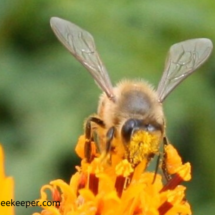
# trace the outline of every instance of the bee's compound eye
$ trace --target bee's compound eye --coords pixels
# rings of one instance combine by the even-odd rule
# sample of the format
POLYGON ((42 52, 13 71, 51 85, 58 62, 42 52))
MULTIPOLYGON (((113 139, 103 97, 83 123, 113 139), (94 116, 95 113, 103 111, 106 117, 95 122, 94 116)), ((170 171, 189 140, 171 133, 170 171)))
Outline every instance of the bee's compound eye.
POLYGON ((129 142, 133 131, 135 128, 139 127, 139 121, 136 119, 130 119, 126 121, 122 128, 122 132, 121 130, 122 136, 126 142, 129 142))
POLYGON ((146 126, 146 130, 150 132, 152 132, 156 130, 157 130, 157 128, 151 124, 149 124, 146 126))

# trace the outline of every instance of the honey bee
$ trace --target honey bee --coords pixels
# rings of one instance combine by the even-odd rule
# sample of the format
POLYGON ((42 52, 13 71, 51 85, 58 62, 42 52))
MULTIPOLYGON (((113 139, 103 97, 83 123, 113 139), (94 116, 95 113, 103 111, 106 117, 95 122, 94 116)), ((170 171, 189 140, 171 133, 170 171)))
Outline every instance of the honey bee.
POLYGON ((52 29, 59 40, 78 61, 89 71, 96 83, 103 92, 100 96, 97 114, 89 117, 85 125, 85 135, 86 139, 85 146, 85 157, 87 162, 91 162, 93 158, 91 151, 91 141, 97 139, 98 145, 98 150, 106 154, 111 153, 117 148, 120 142, 124 151, 123 155, 135 167, 141 160, 145 158, 149 161, 158 152, 160 143, 166 138, 165 128, 166 124, 162 104, 167 96, 173 91, 173 89, 205 62, 211 54, 213 47, 211 40, 205 38, 193 39, 185 41, 175 44, 170 47, 169 53, 165 64, 165 68, 161 79, 156 90, 144 80, 125 80, 120 82, 113 88, 107 71, 98 54, 92 35, 74 24, 68 21, 59 18, 53 17, 50 21, 52 29), (139 131, 143 131, 158 137, 152 151, 143 152, 140 146, 130 146, 132 136, 139 131))

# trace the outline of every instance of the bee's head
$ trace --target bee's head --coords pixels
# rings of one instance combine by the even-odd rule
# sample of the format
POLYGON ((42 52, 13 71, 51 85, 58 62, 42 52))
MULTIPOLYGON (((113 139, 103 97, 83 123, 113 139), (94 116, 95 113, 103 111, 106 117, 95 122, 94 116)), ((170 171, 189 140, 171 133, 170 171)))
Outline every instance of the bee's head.
POLYGON ((149 121, 137 119, 128 119, 123 125, 121 130, 121 134, 124 146, 126 150, 126 157, 133 166, 135 166, 139 164, 142 160, 146 159, 147 163, 159 150, 160 143, 163 137, 163 126, 153 121, 149 121))
POLYGON ((145 131, 149 133, 160 133, 162 134, 164 129, 162 125, 154 121, 147 120, 133 119, 128 119, 124 124, 122 127, 121 133, 123 141, 126 143, 129 143, 131 139, 132 136, 136 131, 141 130, 145 131))

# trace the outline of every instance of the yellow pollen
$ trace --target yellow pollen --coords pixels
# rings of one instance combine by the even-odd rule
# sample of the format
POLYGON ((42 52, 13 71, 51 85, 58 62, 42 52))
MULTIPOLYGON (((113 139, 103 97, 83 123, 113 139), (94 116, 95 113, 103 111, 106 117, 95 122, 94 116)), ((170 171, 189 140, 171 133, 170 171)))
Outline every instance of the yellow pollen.
POLYGON ((159 139, 157 135, 144 131, 140 130, 141 131, 137 131, 132 137, 131 141, 127 147, 127 152, 128 160, 134 165, 136 165, 142 161, 143 159, 148 158, 152 155, 156 154, 158 152, 159 146, 159 139))

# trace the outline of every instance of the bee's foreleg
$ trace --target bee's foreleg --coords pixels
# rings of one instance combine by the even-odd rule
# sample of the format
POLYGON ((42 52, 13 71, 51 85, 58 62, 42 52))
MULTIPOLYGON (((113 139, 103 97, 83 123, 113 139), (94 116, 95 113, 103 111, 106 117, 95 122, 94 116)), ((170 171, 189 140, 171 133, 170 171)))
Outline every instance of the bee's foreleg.
POLYGON ((110 128, 109 128, 106 134, 106 146, 104 156, 105 157, 108 155, 110 155, 110 163, 111 161, 111 152, 110 154, 112 147, 112 141, 115 135, 116 131, 115 127, 113 126, 110 128))
POLYGON ((152 184, 155 182, 157 174, 159 169, 160 164, 162 157, 161 159, 161 154, 159 153, 158 157, 157 157, 155 169, 154 175, 153 179, 152 184))
POLYGON ((168 172, 167 170, 166 163, 167 156, 165 150, 165 146, 169 144, 168 141, 167 137, 164 137, 163 140, 163 156, 161 164, 161 168, 163 172, 165 178, 167 182, 170 181, 170 180, 172 177, 168 172))
POLYGON ((106 138, 107 138, 106 141, 106 154, 108 154, 111 150, 111 144, 115 134, 115 127, 114 126, 112 127, 107 131, 106 138))
POLYGON ((99 118, 95 116, 92 116, 88 118, 85 125, 85 137, 84 154, 87 162, 91 162, 92 160, 93 159, 91 154, 92 148, 91 141, 92 143, 92 128, 91 124, 92 122, 98 125, 99 126, 104 128, 105 127, 105 123, 99 118))

